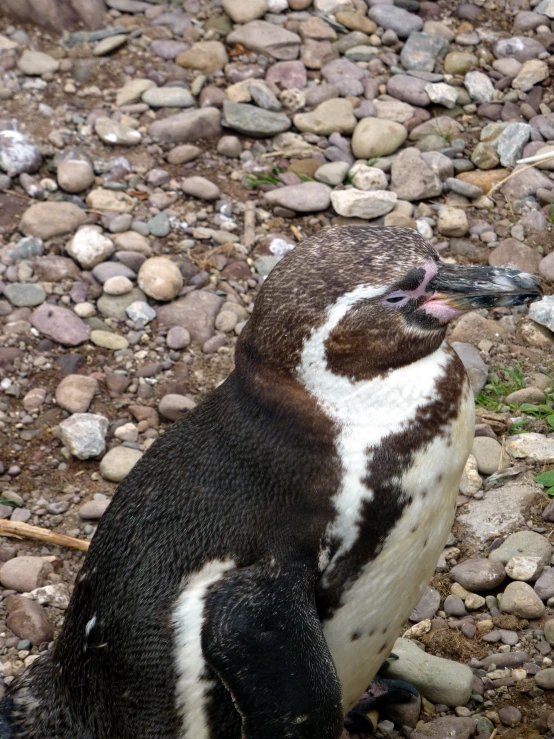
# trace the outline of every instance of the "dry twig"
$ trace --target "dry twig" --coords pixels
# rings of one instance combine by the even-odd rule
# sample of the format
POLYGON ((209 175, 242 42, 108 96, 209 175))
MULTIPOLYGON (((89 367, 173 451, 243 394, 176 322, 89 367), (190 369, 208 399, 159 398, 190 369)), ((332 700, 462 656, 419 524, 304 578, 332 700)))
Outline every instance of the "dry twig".
POLYGON ((15 538, 26 538, 41 541, 51 545, 56 545, 75 549, 86 552, 90 546, 90 542, 50 531, 50 530, 20 522, 13 522, 2 519, 0 522, 0 535, 15 538))

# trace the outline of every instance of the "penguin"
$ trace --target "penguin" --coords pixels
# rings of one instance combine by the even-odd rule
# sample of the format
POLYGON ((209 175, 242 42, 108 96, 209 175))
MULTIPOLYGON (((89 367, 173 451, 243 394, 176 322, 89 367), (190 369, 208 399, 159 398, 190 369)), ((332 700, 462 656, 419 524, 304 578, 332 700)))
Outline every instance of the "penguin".
POLYGON ((339 739, 347 712, 354 708, 389 653, 402 625, 428 583, 453 522, 459 481, 473 439, 474 401, 463 365, 444 339, 450 319, 476 307, 523 304, 539 298, 542 290, 534 278, 516 270, 443 264, 429 243, 411 229, 364 227, 326 228, 299 245, 278 264, 264 284, 236 346, 234 371, 204 401, 158 439, 121 483, 97 529, 75 587, 58 641, 10 684, 1 711, 15 739, 339 739))

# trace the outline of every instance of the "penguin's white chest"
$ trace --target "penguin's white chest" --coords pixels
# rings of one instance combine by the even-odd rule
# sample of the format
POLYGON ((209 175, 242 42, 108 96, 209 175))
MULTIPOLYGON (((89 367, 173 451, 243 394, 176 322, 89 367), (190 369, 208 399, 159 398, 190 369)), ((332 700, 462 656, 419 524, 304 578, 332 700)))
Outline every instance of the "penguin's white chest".
MULTIPOLYGON (((430 442, 416 451, 409 466, 390 470, 407 500, 378 553, 346 587, 338 608, 322 627, 342 685, 345 713, 355 705, 390 652, 403 624, 418 601, 431 577, 453 522, 460 478, 473 441, 474 421, 473 395, 467 382, 461 395, 458 413, 449 424, 442 425, 430 442)), ((325 567, 322 576, 323 587, 339 557, 346 557, 358 538, 362 505, 372 502, 374 493, 363 480, 372 462, 372 447, 414 420, 417 410, 432 402, 436 383, 444 374, 450 359, 441 347, 438 352, 381 380, 367 383, 366 391, 357 387, 355 402, 343 403, 337 412, 343 429, 336 444, 343 466, 343 483, 334 500, 337 513, 328 530, 328 536, 340 542, 338 551, 325 567), (382 403, 384 392, 401 402, 382 403), (376 409, 388 406, 392 410, 385 416, 376 409)), ((388 462, 393 468, 396 461, 392 457, 388 462)))
POLYGON ((446 431, 417 453, 410 468, 402 472, 402 488, 412 496, 411 503, 405 507, 377 556, 366 565, 350 588, 343 593, 340 606, 322 626, 342 685, 345 712, 351 709, 360 698, 390 652, 403 624, 421 597, 432 575, 453 523, 460 478, 473 439, 474 405, 472 392, 466 388, 459 415, 446 431))
MULTIPOLYGON (((474 398, 466 380, 457 410, 449 423, 439 418, 436 434, 429 435, 430 441, 416 448, 407 465, 395 460, 394 453, 386 458, 387 476, 394 479, 400 502, 399 513, 377 553, 344 587, 339 605, 322 625, 342 686, 345 713, 357 702, 390 652, 403 623, 419 600, 433 572, 452 525, 461 474, 471 447, 474 429, 474 398)), ((332 581, 334 567, 345 560, 360 536, 362 518, 371 516, 371 506, 386 504, 367 481, 377 450, 394 435, 407 429, 439 398, 437 386, 446 375, 453 358, 446 344, 427 357, 372 380, 358 382, 330 373, 316 337, 305 347, 302 370, 304 383, 339 429, 336 446, 342 469, 342 482, 333 500, 336 514, 326 530, 325 541, 339 543, 331 559, 324 548, 320 554, 321 590, 323 594, 332 581)))

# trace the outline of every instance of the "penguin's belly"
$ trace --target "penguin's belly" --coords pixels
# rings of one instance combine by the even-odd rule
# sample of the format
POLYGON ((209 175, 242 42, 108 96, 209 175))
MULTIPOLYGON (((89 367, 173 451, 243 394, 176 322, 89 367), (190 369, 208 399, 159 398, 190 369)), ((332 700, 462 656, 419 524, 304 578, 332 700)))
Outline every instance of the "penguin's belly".
MULTIPOLYGON (((342 686, 345 713, 355 705, 390 652, 403 624, 421 597, 432 575, 453 523, 461 473, 471 447, 474 425, 474 404, 472 392, 465 386, 457 417, 427 445, 415 454, 408 469, 402 471, 401 488, 412 500, 405 505, 377 555, 365 565, 353 583, 346 587, 341 596, 340 604, 331 617, 323 623, 323 628, 342 686)), ((371 517, 371 507, 366 515, 371 517)))

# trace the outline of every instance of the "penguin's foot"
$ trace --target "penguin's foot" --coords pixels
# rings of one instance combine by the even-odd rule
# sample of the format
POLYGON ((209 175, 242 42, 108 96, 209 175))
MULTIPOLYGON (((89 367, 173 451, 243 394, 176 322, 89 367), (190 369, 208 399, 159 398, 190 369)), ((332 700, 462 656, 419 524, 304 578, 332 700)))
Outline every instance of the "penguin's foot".
POLYGON ((394 680, 376 677, 356 705, 345 717, 345 727, 351 733, 369 735, 375 732, 378 713, 383 713, 386 707, 391 704, 408 703, 418 698, 420 694, 408 683, 401 680, 394 680))

